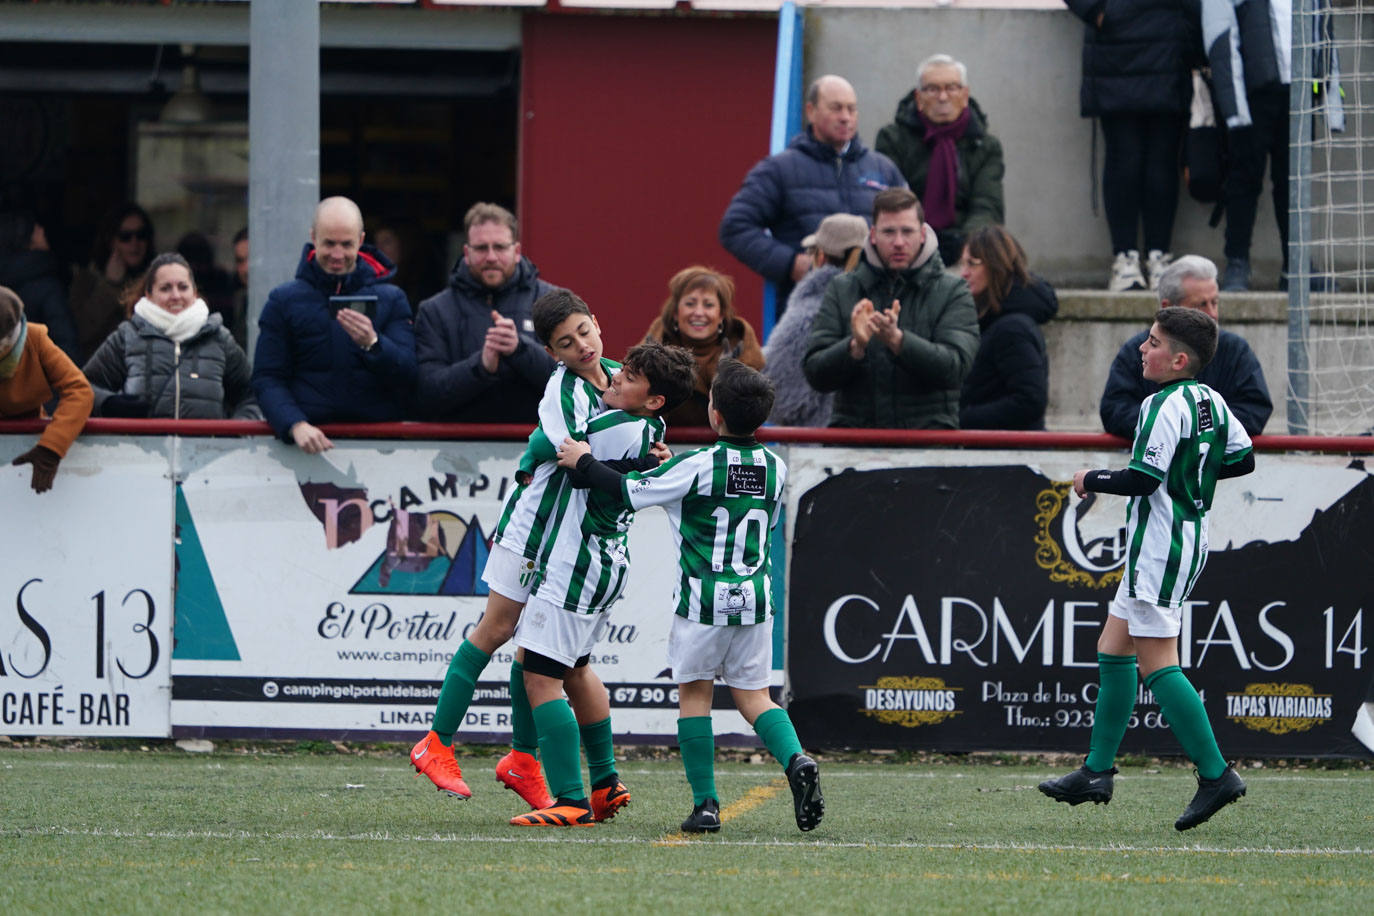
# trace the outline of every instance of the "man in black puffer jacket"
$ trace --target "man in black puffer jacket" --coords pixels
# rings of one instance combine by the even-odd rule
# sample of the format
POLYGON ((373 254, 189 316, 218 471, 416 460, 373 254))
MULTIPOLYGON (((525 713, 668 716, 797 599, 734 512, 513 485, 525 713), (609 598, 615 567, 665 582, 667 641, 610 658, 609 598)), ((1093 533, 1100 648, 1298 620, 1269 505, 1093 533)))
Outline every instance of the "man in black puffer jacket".
POLYGON ((815 231, 823 217, 839 212, 868 217, 874 197, 886 188, 906 188, 906 181, 890 159, 865 147, 857 136, 857 99, 853 87, 840 76, 826 75, 811 83, 804 111, 808 125, 804 133, 793 138, 786 149, 759 162, 750 171, 722 217, 719 229, 720 244, 749 268, 778 286, 778 302, 784 303, 793 286, 811 267, 810 257, 802 250, 801 240, 815 231))
POLYGON ((464 256, 455 266, 446 289, 420 303, 415 330, 418 364, 418 400, 420 413, 426 418, 451 422, 536 423, 538 404, 555 363, 535 337, 531 317, 534 300, 558 288, 540 279, 536 267, 521 254, 516 217, 507 210, 491 203, 477 203, 466 213, 464 256))

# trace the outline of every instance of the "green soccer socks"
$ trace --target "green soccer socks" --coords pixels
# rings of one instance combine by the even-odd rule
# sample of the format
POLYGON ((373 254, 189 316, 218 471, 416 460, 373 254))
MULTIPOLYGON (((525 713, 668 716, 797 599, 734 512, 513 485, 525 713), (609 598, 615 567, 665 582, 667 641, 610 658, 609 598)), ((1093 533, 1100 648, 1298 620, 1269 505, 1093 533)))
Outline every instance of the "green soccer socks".
POLYGON ((758 716, 753 725, 755 731, 764 742, 766 747, 779 763, 785 768, 794 755, 803 753, 803 749, 798 738, 793 724, 785 710, 776 707, 766 711, 758 716))
POLYGON ((1220 752, 1203 703, 1196 690, 1178 666, 1167 666, 1152 673, 1145 681, 1146 687, 1152 691, 1175 736, 1188 756, 1197 767, 1199 776, 1205 780, 1216 780, 1226 770, 1227 764, 1220 752))
POLYGON ((525 686, 523 665, 517 660, 511 663, 509 688, 510 692, 511 708, 512 749, 537 756, 538 744, 538 736, 525 686))
POLYGON ((582 746, 585 750, 589 773, 589 783, 594 786, 616 773, 614 758, 612 720, 608 717, 597 722, 579 726, 582 746))
POLYGON ((581 777, 579 728, 571 707, 566 699, 560 698, 533 708, 532 715, 537 731, 540 757, 550 794, 556 799, 585 800, 587 796, 581 777))
POLYGON ((709 798, 719 799, 714 779, 714 738, 711 716, 679 717, 677 730, 681 756, 686 776, 693 792, 694 804, 699 805, 709 798))
POLYGON ((490 660, 490 656, 465 639, 452 659, 443 683, 435 711, 432 726, 444 746, 451 746, 454 735, 459 728, 470 705, 478 678, 490 660))
POLYGON ((1090 741, 1090 749, 1085 764, 1090 771, 1103 772, 1112 768, 1120 744, 1128 727, 1130 717, 1135 706, 1137 687, 1137 658, 1133 656, 1119 656, 1098 652, 1099 689, 1090 741))

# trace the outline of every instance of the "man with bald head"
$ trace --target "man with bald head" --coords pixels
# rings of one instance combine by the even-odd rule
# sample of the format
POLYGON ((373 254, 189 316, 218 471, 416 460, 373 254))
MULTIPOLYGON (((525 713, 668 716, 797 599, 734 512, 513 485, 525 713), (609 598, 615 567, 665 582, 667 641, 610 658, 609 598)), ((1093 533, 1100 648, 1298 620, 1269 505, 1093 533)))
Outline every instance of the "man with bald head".
POLYGON ((802 249, 801 240, 816 231, 822 218, 833 213, 848 213, 868 218, 875 195, 891 187, 906 187, 906 181, 890 159, 864 146, 857 135, 857 96, 852 86, 840 76, 826 75, 814 80, 807 92, 804 112, 807 126, 783 151, 762 160, 751 169, 724 213, 719 229, 720 244, 748 267, 778 286, 778 303, 784 303, 792 287, 811 267, 810 257, 802 249))
MULTIPOLYGON (((1232 413, 1251 437, 1261 434, 1274 408, 1260 363, 1248 343, 1236 333, 1220 330, 1214 357, 1197 375, 1197 379, 1222 395, 1232 413)), ((1144 379, 1140 348, 1148 333, 1142 331, 1123 344, 1111 366, 1099 409, 1105 431, 1129 439, 1133 438, 1143 401, 1160 389, 1159 385, 1144 379)), ((1197 309, 1219 322, 1219 296, 1216 265, 1205 257, 1185 255, 1176 259, 1160 276, 1158 290, 1161 308, 1180 307, 1197 309)))
POLYGON ((258 402, 276 435, 313 455, 333 446, 317 424, 354 421, 371 422, 400 420, 410 401, 417 369, 411 309, 404 293, 386 280, 395 275, 395 266, 377 249, 364 243, 363 218, 358 206, 346 197, 330 197, 316 207, 308 244, 304 247, 295 279, 273 289, 261 313, 252 380, 258 402))

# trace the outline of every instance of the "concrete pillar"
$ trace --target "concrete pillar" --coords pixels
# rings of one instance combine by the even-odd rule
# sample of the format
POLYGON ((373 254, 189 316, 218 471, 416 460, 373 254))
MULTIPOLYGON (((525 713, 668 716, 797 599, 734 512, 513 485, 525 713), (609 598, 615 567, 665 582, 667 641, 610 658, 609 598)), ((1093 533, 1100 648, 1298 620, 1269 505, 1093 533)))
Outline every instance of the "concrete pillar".
POLYGON ((250 358, 256 347, 258 318, 271 288, 294 277, 302 244, 307 241, 313 210, 319 199, 320 76, 319 72, 320 22, 319 3, 299 0, 250 0, 249 121, 249 207, 250 281, 248 295, 248 339, 250 358))

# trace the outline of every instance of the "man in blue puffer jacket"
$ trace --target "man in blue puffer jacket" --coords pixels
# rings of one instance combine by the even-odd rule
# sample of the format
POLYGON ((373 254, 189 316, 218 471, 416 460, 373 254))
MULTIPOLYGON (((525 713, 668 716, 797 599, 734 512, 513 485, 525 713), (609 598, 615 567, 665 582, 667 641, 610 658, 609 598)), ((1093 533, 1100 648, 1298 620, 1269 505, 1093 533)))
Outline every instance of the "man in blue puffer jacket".
POLYGON ((343 196, 324 199, 316 209, 310 240, 305 246, 295 279, 273 289, 261 313, 252 380, 259 405, 276 435, 313 455, 333 446, 316 424, 335 422, 400 420, 410 400, 416 375, 416 358, 411 309, 403 291, 384 280, 394 275, 395 266, 377 249, 363 245, 363 218, 356 204, 343 196))
POLYGON ((840 76, 828 75, 816 79, 808 89, 805 106, 806 130, 791 140, 786 150, 759 161, 750 171, 725 211, 719 229, 720 244, 752 270, 778 285, 778 301, 784 303, 792 287, 811 268, 811 257, 801 248, 801 240, 815 231, 823 217, 839 212, 868 217, 876 194, 891 187, 906 188, 906 181, 895 164, 884 155, 866 148, 857 136, 857 99, 853 87, 840 76))

